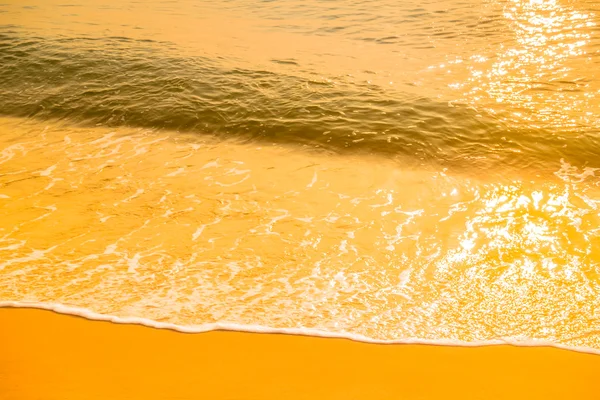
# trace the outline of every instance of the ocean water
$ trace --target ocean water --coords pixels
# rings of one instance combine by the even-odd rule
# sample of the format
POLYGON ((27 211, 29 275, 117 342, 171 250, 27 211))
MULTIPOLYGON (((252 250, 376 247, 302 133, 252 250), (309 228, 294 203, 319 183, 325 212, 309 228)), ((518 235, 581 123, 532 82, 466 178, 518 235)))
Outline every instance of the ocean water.
POLYGON ((132 322, 193 332, 220 329, 298 333, 389 343, 550 345, 600 353, 600 3, 592 1, 485 0, 411 1, 270 1, 220 0, 215 1, 9 0, 0 6, 0 306, 44 308, 118 322, 132 322))

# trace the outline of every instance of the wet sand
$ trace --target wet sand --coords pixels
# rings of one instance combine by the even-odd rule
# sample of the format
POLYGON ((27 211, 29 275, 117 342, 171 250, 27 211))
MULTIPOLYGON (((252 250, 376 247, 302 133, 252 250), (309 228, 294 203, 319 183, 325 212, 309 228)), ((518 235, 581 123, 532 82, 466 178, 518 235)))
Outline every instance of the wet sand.
POLYGON ((509 346, 495 346, 472 348, 414 345, 375 345, 337 339, 229 332, 214 332, 202 334, 184 334, 172 331, 94 321, 34 309, 0 309, 0 399, 26 399, 336 399, 599 399, 598 380, 600 356, 550 348, 520 348, 509 346))

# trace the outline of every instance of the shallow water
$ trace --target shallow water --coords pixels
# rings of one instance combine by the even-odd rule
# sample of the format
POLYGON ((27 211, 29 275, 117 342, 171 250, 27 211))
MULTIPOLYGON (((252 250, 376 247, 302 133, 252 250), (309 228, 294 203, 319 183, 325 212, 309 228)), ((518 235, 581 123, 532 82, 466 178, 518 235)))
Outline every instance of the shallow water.
POLYGON ((0 302, 5 305, 32 305, 196 331, 225 327, 345 336, 365 340, 476 344, 501 342, 550 344, 600 351, 600 179, 598 2, 481 1, 416 3, 375 2, 178 2, 92 1, 84 5, 18 1, 0 5, 0 217, 0 302))

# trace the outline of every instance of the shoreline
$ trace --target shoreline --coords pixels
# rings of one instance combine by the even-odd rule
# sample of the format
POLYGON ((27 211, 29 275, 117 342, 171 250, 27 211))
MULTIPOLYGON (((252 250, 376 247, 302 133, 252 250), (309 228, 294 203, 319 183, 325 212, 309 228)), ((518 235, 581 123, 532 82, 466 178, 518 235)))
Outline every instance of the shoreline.
POLYGON ((597 399, 596 371, 600 370, 600 356, 546 347, 518 347, 507 345, 467 347, 402 344, 379 345, 342 339, 262 333, 223 331, 189 334, 143 326, 95 321, 45 310, 26 308, 1 308, 0 313, 0 339, 3 349, 0 353, 0 397, 7 400, 36 398, 53 399, 194 399, 198 398, 217 399, 419 399, 424 398, 561 399, 566 398, 597 399))
POLYGON ((231 332, 255 334, 272 334, 350 340, 355 342, 380 345, 422 345, 437 346, 470 347, 500 346, 504 345, 520 347, 546 347, 578 352, 582 353, 600 355, 600 350, 593 348, 572 346, 539 340, 517 341, 506 339, 500 339, 476 341, 457 341, 449 339, 424 339, 412 338, 389 340, 382 340, 356 334, 324 331, 312 328, 277 328, 259 325, 252 325, 221 322, 208 323, 200 325, 184 326, 166 322, 159 322, 141 317, 122 317, 98 313, 80 307, 68 306, 58 303, 46 303, 10 301, 0 301, 0 309, 6 308, 19 309, 31 309, 48 311, 63 315, 81 318, 92 321, 102 321, 117 324, 145 326, 149 328, 169 330, 187 334, 196 334, 214 332, 231 332))

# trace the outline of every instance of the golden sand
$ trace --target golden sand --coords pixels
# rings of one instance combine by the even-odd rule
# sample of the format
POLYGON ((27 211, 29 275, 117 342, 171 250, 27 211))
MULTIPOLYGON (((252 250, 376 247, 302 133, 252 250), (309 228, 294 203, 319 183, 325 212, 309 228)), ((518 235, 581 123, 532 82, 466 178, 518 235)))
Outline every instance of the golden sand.
POLYGON ((85 399, 417 399, 600 399, 598 387, 599 356, 551 348, 499 346, 472 348, 414 345, 375 345, 340 339, 229 332, 213 332, 201 334, 187 334, 138 326, 94 321, 32 309, 0 309, 0 396, 3 400, 32 399, 56 400, 85 399))

